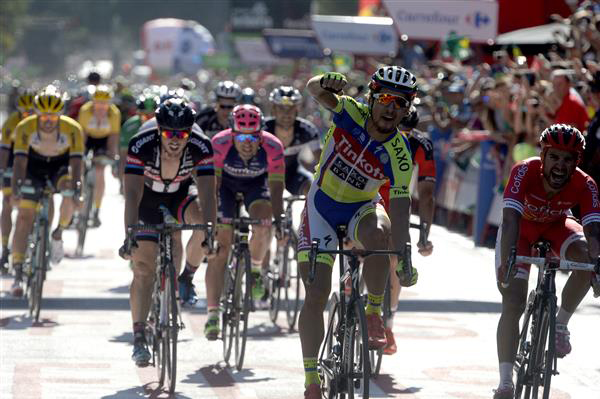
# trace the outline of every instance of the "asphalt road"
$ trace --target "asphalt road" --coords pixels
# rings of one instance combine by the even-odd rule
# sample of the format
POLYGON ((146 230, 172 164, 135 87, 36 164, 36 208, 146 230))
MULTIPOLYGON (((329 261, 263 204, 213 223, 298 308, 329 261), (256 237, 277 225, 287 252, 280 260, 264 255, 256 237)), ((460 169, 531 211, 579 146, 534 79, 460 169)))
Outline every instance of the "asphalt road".
MULTIPOLYGON (((66 259, 49 273, 45 289, 41 323, 34 325, 27 315, 25 301, 9 298, 8 291, 11 280, 5 276, 1 280, 0 315, 0 397, 4 399, 47 398, 101 398, 105 399, 164 398, 169 395, 155 390, 157 378, 154 368, 137 369, 130 358, 132 338, 128 294, 132 275, 127 263, 119 259, 116 252, 123 239, 122 219, 123 201, 118 195, 116 182, 108 177, 108 193, 101 212, 102 226, 89 233, 85 259, 66 259)), ((434 226, 431 235, 435 248, 434 254, 426 259, 414 254, 414 263, 419 268, 420 278, 418 285, 403 291, 394 330, 399 349, 397 355, 385 357, 380 378, 371 384, 371 398, 433 399, 448 398, 481 399, 490 398, 498 380, 495 335, 500 306, 494 279, 492 250, 474 247, 470 239, 434 226)), ((283 316, 279 318, 280 327, 271 323, 265 310, 251 314, 249 338, 244 369, 238 372, 221 362, 222 342, 208 342, 202 334, 207 311, 200 309, 186 309, 183 317, 186 328, 180 333, 178 371, 177 398, 231 399, 236 398, 302 398, 304 377, 298 332, 286 330, 283 316)), ((553 399, 600 399, 600 352, 596 341, 600 327, 600 303, 589 294, 570 323, 573 352, 558 363, 560 374, 553 379, 553 399)), ((72 254, 75 244, 75 233, 69 230, 65 235, 65 250, 72 254)), ((204 268, 197 275, 195 282, 203 296, 204 274, 204 268)), ((559 288, 566 278, 558 276, 559 288)))

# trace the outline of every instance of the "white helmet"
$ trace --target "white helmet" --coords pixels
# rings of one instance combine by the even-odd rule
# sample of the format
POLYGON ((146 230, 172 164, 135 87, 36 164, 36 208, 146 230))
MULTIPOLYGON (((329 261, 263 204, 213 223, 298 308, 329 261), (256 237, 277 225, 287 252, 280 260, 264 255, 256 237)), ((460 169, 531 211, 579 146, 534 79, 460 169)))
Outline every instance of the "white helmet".
POLYGON ((240 86, 236 83, 231 81, 220 81, 215 89, 215 95, 219 98, 229 98, 237 100, 241 95, 241 90, 240 86))
POLYGON ((298 104, 302 100, 302 96, 300 92, 296 89, 290 86, 280 86, 274 89, 273 89, 269 96, 269 101, 276 104, 283 105, 294 105, 298 104))
POLYGON ((373 75, 369 87, 372 91, 377 92, 384 88, 386 88, 415 96, 417 91, 416 78, 410 71, 398 66, 387 66, 379 68, 373 75))

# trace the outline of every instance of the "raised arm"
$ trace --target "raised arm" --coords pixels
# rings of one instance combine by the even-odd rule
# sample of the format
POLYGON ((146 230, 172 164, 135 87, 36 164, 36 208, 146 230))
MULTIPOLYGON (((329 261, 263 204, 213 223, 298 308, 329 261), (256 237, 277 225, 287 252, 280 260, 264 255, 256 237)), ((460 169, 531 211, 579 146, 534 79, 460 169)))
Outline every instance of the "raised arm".
POLYGON ((338 94, 341 94, 343 89, 347 83, 345 76, 339 73, 329 72, 322 75, 315 76, 308 81, 307 85, 307 89, 311 95, 319 104, 328 109, 331 110, 335 109, 339 103, 339 99, 338 94))

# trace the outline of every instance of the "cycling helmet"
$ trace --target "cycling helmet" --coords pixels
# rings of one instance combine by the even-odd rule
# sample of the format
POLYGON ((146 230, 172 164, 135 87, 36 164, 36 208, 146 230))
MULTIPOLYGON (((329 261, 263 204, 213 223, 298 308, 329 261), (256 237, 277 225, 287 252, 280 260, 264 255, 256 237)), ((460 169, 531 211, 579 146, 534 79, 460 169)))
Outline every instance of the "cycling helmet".
POLYGON ((240 105, 237 105, 233 110, 230 117, 231 127, 234 132, 248 134, 260 133, 262 128, 262 117, 263 119, 262 111, 256 106, 248 104, 244 104, 240 105))
POLYGON ((295 105, 299 104, 302 99, 301 93, 296 89, 290 86, 281 86, 276 88, 270 93, 269 97, 269 101, 275 104, 282 105, 295 105))
POLYGON ((136 100, 136 105, 139 112, 150 113, 154 113, 160 101, 159 97, 152 95, 148 93, 148 95, 140 95, 136 100))
POLYGON ((56 86, 52 85, 48 85, 37 94, 34 99, 34 105, 36 110, 41 113, 61 113, 64 109, 65 104, 63 100, 62 95, 56 86))
POLYGON ((93 71, 88 74, 87 79, 88 84, 92 85, 96 85, 100 84, 101 78, 100 74, 97 72, 93 71))
POLYGON ((251 88, 247 87, 242 90, 239 102, 243 104, 248 104, 255 105, 256 103, 256 98, 255 100, 256 95, 255 91, 251 88))
POLYGON ((112 99, 113 95, 112 91, 109 86, 105 85, 97 85, 92 91, 92 100, 101 101, 108 101, 112 99))
POLYGON ((564 124, 553 124, 542 132, 539 142, 542 148, 542 158, 547 150, 547 149, 554 148, 574 153, 576 153, 578 157, 578 164, 581 159, 583 151, 585 147, 585 140, 583 135, 577 128, 564 124))
POLYGON ((215 95, 219 98, 229 98, 237 100, 241 95, 241 90, 240 86, 236 83, 231 81, 220 81, 215 89, 215 95))
POLYGON ((372 76, 369 88, 374 92, 379 92, 382 88, 386 88, 403 93, 409 94, 411 98, 416 96, 417 91, 416 78, 412 73, 404 68, 397 66, 386 66, 378 69, 372 76))
POLYGON ((415 129, 419 122, 419 117, 418 112, 415 106, 411 105, 409 112, 401 121, 401 126, 406 129, 410 130, 415 129))
POLYGON ((34 107, 34 102, 35 92, 31 90, 26 90, 19 94, 19 95, 17 99, 17 109, 21 112, 31 111, 34 107))
POLYGON ((155 115, 157 123, 160 128, 171 130, 190 130, 195 123, 196 113, 182 98, 172 98, 166 100, 162 103, 161 103, 156 111, 155 115))

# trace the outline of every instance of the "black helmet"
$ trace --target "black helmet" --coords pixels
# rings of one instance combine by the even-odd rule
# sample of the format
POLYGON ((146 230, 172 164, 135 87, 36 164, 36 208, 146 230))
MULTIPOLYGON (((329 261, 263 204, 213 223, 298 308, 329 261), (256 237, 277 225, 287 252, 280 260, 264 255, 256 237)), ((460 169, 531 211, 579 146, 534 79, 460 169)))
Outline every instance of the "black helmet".
POLYGON ((419 123, 419 117, 418 112, 415 106, 414 105, 410 107, 409 112, 401 121, 401 126, 406 129, 411 130, 415 128, 419 123))
POLYGON ((195 122, 196 113, 182 98, 172 98, 161 103, 156 112, 155 115, 157 123, 160 128, 172 130, 182 130, 191 129, 195 122))
POLYGON ((101 80, 101 76, 98 72, 94 71, 92 71, 88 74, 87 79, 88 84, 92 85, 96 85, 100 84, 101 80))
POLYGON ((247 87, 242 90, 241 95, 239 100, 241 104, 249 104, 256 105, 256 95, 255 91, 251 88, 247 87))

